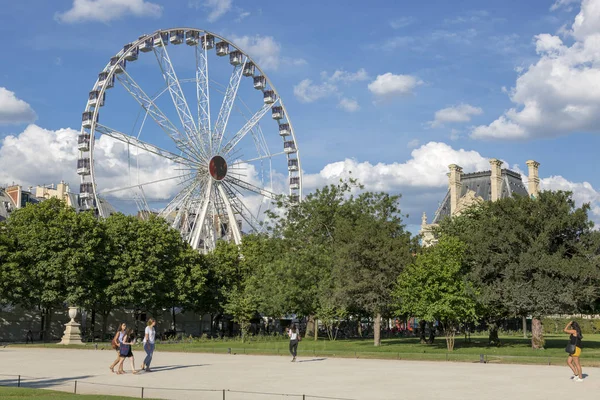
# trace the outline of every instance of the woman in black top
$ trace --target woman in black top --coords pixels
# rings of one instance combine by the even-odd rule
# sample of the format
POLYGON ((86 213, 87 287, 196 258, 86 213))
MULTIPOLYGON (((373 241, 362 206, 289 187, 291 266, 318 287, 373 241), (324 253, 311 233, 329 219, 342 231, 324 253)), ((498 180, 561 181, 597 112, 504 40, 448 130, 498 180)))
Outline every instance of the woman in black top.
POLYGON ((575 349, 568 357, 567 362, 574 374, 571 379, 579 382, 583 381, 582 370, 580 362, 581 346, 581 341, 583 337, 581 333, 581 329, 579 325, 576 321, 572 321, 567 324, 563 332, 570 334, 570 340, 569 344, 574 345, 575 349))

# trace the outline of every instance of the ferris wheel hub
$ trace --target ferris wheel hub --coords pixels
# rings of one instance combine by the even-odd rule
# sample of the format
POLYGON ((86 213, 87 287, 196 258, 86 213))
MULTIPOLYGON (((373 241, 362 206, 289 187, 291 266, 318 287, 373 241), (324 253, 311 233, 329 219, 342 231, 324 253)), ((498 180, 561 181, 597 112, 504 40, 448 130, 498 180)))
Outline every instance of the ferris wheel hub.
POLYGON ((209 163, 209 171, 211 176, 214 180, 221 181, 226 177, 227 173, 227 163, 225 159, 218 155, 213 157, 212 157, 209 163))

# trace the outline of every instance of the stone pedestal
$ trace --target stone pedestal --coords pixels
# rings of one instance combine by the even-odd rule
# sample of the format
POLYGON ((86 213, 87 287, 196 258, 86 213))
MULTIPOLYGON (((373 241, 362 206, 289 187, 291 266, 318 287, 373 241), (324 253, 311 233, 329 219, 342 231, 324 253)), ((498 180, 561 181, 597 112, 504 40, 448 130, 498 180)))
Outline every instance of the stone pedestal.
POLYGON ((75 322, 75 318, 77 315, 77 307, 69 307, 69 317, 72 319, 64 326, 66 327, 61 341, 59 344, 65 344, 63 345, 74 344, 83 345, 85 344, 81 339, 81 335, 80 324, 75 322))

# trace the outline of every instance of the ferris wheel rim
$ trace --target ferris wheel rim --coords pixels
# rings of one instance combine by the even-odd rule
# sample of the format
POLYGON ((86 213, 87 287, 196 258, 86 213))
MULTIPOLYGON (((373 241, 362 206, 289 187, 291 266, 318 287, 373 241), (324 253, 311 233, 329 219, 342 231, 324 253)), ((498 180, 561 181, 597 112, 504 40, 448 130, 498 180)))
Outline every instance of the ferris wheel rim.
MULTIPOLYGON (((209 35, 232 47, 243 55, 247 61, 251 62, 253 66, 265 80, 269 88, 276 96, 277 100, 276 104, 280 107, 285 116, 285 122, 289 127, 289 133, 295 149, 295 158, 297 165, 296 175, 298 184, 297 193, 297 200, 302 201, 302 172, 299 148, 293 125, 284 102, 275 86, 270 78, 253 58, 239 46, 232 41, 216 33, 204 29, 185 27, 176 27, 178 28, 160 29, 148 34, 144 34, 134 41, 129 43, 129 48, 136 47, 138 50, 140 45, 150 39, 154 39, 158 35, 165 33, 171 34, 172 32, 177 31, 184 32, 184 35, 187 37, 188 32, 197 32, 197 37, 209 35)), ((101 105, 92 105, 88 102, 85 108, 86 113, 92 113, 91 126, 86 130, 82 125, 81 134, 90 134, 89 150, 85 152, 89 152, 90 168, 89 178, 96 207, 100 215, 104 217, 103 213, 104 209, 101 205, 101 200, 100 196, 102 192, 98 190, 96 180, 94 156, 95 137, 98 133, 103 136, 103 133, 98 130, 98 116, 101 105)), ((106 73, 105 81, 112 81, 118 73, 113 66, 114 64, 112 59, 102 70, 102 73, 106 73)), ((92 90, 98 92, 98 99, 103 101, 108 85, 100 85, 100 78, 97 78, 92 90)), ((117 64, 120 65, 126 58, 129 52, 124 47, 112 58, 117 58, 117 64)), ((269 164, 273 156, 281 155, 285 155, 287 160, 292 159, 289 154, 285 151, 272 154, 269 150, 268 154, 261 158, 269 158, 269 164)), ((254 188, 260 190, 249 190, 265 196, 260 188, 254 188)), ((81 183, 87 183, 84 175, 81 175, 81 183)), ((288 182, 290 195, 292 194, 291 182, 288 182)), ((272 167, 269 167, 271 179, 272 184, 272 167)), ((259 126, 258 121, 264 117, 264 113, 257 121, 256 126, 259 126)), ((237 94, 234 94, 233 102, 237 98, 237 94)), ((237 144, 236 142, 229 151, 231 151, 237 144)), ((149 111, 147 109, 145 117, 148 116, 149 111)), ((192 46, 200 46, 198 42, 192 46)), ((287 176, 291 177, 292 175, 289 171, 287 176)), ((271 107, 267 107, 267 111, 272 108, 273 104, 271 107)), ((169 82, 165 90, 169 89, 169 82)), ((198 83, 198 77, 194 80, 198 83)), ((246 135, 244 133, 240 140, 246 135)), ((281 125, 278 119, 277 124, 281 125)), ((260 155, 256 160, 261 159, 260 155)), ((80 149, 80 154, 83 152, 80 149)), ((205 56, 207 49, 205 49, 205 56)), ((254 73, 252 76, 256 76, 254 73)))

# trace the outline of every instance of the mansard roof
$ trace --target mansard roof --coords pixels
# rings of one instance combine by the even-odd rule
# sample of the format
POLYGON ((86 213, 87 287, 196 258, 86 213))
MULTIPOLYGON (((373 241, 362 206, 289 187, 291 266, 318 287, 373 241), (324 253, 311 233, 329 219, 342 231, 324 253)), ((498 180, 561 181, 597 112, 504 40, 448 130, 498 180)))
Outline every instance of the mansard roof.
MULTIPOLYGON (((461 177, 462 186, 460 195, 461 199, 469 190, 475 191, 476 195, 486 201, 491 200, 491 170, 483 171, 471 173, 463 173, 461 177)), ((515 194, 523 196, 528 196, 528 192, 523 182, 520 174, 507 169, 502 169, 502 180, 500 198, 504 198, 511 197, 515 194)), ((450 190, 448 190, 433 219, 433 223, 438 223, 445 217, 450 215, 450 190)))

